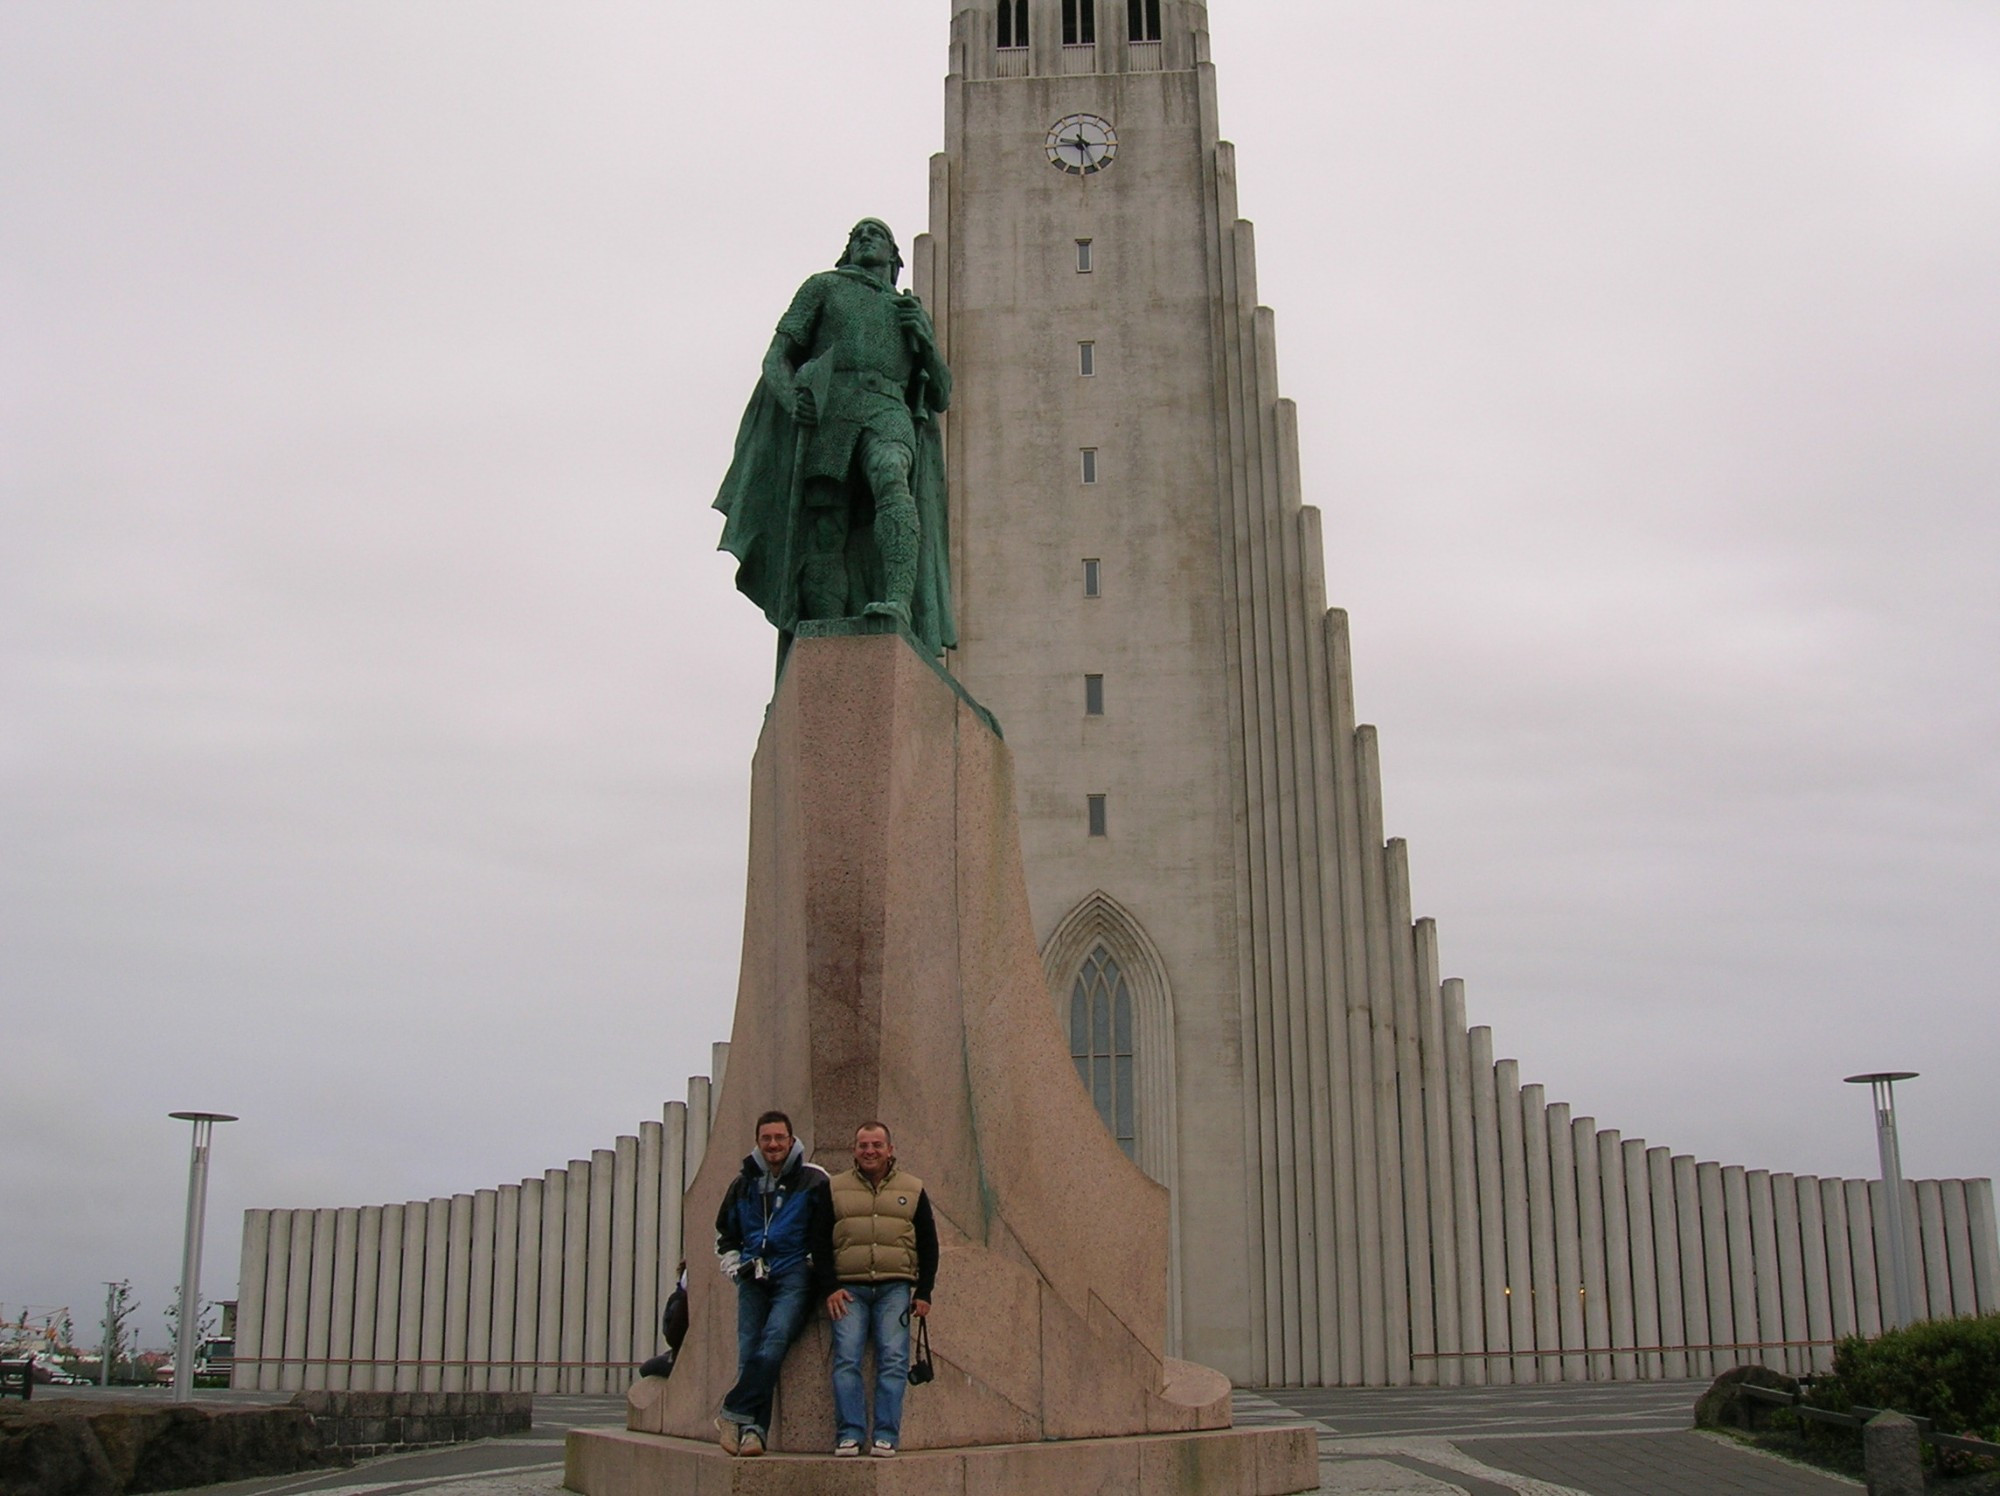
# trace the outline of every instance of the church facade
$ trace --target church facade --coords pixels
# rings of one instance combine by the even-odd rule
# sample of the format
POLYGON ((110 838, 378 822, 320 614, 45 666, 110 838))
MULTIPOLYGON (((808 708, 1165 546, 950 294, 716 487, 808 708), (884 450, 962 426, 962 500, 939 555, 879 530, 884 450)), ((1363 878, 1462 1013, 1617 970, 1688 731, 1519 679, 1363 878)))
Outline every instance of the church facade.
MULTIPOLYGON (((1384 835, 1376 736, 1355 718, 1346 621, 1324 598, 1321 519, 1300 493, 1296 410, 1279 394, 1274 316, 1257 299, 1253 230, 1237 213, 1233 149, 1221 136, 1204 6, 1192 0, 954 0, 943 151, 930 162, 931 229, 912 246, 913 283, 931 308, 956 387, 946 426, 960 641, 949 667, 1000 720, 1013 755, 1030 901, 1055 1014, 1104 1125, 1173 1202, 1172 1328, 1178 1351, 1247 1385, 1472 1383, 1705 1376, 1751 1360, 1796 1372, 1828 1365, 1834 1338, 1894 1323, 1900 1297, 1919 1318, 2000 1310, 2000 1266, 1989 1180, 1915 1180, 1893 1201, 1879 1181, 1826 1179, 1697 1159, 1569 1113, 1467 1021, 1463 984, 1440 974, 1434 925, 1412 915, 1405 845, 1384 835), (1898 1293, 1896 1215, 1912 1244, 1898 1293)), ((727 1046, 717 1046, 715 1077, 590 1157, 520 1180, 423 1202, 246 1212, 239 1287, 238 1386, 608 1392, 658 1347, 658 1315, 681 1255, 704 1256, 700 1227, 683 1231, 682 1193, 703 1157, 727 1046)))

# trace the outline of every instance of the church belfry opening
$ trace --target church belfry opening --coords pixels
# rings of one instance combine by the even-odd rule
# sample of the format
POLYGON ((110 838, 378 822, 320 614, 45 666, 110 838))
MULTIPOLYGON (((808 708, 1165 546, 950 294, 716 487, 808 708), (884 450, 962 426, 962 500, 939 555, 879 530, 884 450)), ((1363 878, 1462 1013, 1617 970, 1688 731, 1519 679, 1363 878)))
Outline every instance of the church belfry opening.
POLYGON ((1127 0, 1128 20, 1128 40, 1136 42, 1158 42, 1162 37, 1160 0, 1127 0))
POLYGON ((1062 15, 1062 36, 1064 46, 1094 45, 1096 40, 1095 27, 1095 0, 1063 0, 1062 15))
POLYGON ((997 47, 1004 49, 1026 48, 1029 44, 1028 15, 1028 0, 998 0, 997 47))

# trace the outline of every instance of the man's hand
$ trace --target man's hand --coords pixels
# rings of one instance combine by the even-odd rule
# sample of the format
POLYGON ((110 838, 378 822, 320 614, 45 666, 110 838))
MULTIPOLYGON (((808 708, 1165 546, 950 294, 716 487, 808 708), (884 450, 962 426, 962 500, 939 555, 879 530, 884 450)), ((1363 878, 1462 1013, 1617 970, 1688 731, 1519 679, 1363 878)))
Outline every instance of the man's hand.
POLYGON ((915 296, 903 294, 898 296, 896 306, 898 323, 905 336, 909 338, 920 348, 928 349, 934 340, 931 323, 920 302, 915 296))
POLYGON ((817 405, 811 389, 803 379, 794 385, 791 413, 794 420, 797 424, 808 426, 816 425, 818 418, 817 405))
POLYGON ((741 1265, 741 1254, 737 1251, 732 1250, 718 1253, 718 1262, 723 1275, 732 1282, 736 1281, 741 1265))
POLYGON ((843 1288, 838 1288, 827 1297, 826 1306, 830 1318, 835 1321, 842 1319, 852 1301, 852 1296, 843 1288))
POLYGON ((929 1301, 918 1299, 911 1302, 911 1314, 918 1318, 923 1318, 927 1317, 930 1307, 929 1301))

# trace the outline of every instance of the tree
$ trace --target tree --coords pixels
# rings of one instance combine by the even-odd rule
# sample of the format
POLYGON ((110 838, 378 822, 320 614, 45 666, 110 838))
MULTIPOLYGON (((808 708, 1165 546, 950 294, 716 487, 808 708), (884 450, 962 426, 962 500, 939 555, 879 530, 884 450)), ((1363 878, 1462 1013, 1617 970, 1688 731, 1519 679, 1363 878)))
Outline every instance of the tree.
MULTIPOLYGON (((213 1336, 215 1328, 215 1306, 198 1293, 195 1298, 196 1309, 195 1330, 193 1352, 198 1359, 205 1343, 213 1336)), ((180 1304, 180 1289, 177 1285, 173 1292, 173 1300, 164 1311, 169 1348, 177 1357, 179 1348, 180 1304)))
POLYGON ((132 1295, 129 1279, 106 1284, 108 1292, 105 1317, 100 1323, 103 1334, 103 1358, 100 1370, 100 1384, 109 1385, 120 1357, 125 1356, 128 1341, 136 1349, 137 1331, 127 1331, 131 1318, 141 1305, 132 1295))

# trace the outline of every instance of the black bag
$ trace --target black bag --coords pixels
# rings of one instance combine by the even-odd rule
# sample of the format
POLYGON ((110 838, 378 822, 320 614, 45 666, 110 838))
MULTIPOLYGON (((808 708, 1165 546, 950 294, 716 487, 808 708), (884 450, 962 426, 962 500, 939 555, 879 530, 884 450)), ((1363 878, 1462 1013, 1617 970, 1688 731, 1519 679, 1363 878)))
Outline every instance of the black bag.
POLYGON ((918 1317, 915 1324, 911 1357, 907 1375, 909 1383, 913 1386, 929 1383, 934 1379, 935 1373, 928 1336, 927 1317, 918 1317))
POLYGON ((666 1344, 671 1351, 678 1352, 686 1336, 689 1326, 689 1313, 687 1292, 684 1280, 672 1291, 665 1306, 662 1317, 662 1331, 666 1344))

